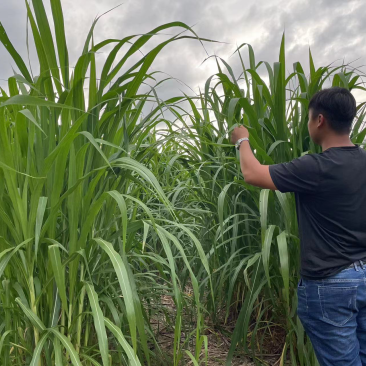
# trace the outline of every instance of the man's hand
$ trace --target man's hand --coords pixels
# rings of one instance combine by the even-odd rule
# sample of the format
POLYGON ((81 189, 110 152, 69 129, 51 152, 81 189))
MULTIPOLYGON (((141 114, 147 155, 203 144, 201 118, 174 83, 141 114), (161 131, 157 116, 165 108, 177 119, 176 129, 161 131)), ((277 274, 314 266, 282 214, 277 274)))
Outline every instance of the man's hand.
MULTIPOLYGON (((268 165, 261 165, 254 155, 248 142, 241 146, 239 151, 241 168, 244 178, 247 183, 258 187, 265 188, 273 190, 277 189, 273 182, 270 174, 268 165)), ((234 129, 231 135, 231 141, 234 145, 239 139, 246 137, 249 138, 249 134, 248 130, 243 125, 234 129)))
POLYGON ((231 137, 231 141, 234 145, 240 138, 249 138, 249 131, 243 126, 239 126, 241 127, 236 127, 232 132, 231 137))

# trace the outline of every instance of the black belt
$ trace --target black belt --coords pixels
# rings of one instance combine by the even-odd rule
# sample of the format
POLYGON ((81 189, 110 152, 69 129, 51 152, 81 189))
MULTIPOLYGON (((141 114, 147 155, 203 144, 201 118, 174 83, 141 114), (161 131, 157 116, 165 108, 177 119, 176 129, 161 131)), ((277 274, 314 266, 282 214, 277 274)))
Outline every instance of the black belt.
POLYGON ((365 258, 361 260, 356 260, 356 261, 350 264, 348 268, 356 267, 354 266, 356 265, 362 268, 365 266, 366 268, 366 258, 365 258))

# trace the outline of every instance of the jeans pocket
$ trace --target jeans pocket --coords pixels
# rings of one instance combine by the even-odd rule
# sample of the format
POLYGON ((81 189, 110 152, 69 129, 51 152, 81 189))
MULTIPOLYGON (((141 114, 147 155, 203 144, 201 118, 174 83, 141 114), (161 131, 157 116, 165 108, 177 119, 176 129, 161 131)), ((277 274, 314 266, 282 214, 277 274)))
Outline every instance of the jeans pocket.
POLYGON ((356 310, 357 286, 349 287, 323 286, 319 286, 318 291, 321 307, 323 319, 327 321, 327 322, 336 326, 343 326, 352 318, 353 314, 356 310))
POLYGON ((307 314, 308 307, 307 300, 306 288, 303 283, 303 282, 302 278, 299 282, 297 289, 298 304, 297 309, 297 315, 298 315, 300 319, 307 314))

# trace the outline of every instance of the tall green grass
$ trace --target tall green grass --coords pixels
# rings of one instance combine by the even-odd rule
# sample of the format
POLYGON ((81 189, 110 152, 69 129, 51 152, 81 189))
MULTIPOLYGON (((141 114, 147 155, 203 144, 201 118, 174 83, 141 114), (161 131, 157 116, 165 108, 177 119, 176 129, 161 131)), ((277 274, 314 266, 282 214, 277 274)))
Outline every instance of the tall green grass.
POLYGON ((164 358, 150 325, 154 310, 142 304, 159 304, 163 294, 172 296, 176 304, 174 349, 172 364, 177 365, 183 354, 181 338, 183 308, 185 300, 178 269, 184 263, 193 288, 197 322, 195 326, 195 358, 199 355, 203 343, 201 306, 198 285, 186 254, 186 244, 200 257, 209 277, 209 268, 200 243, 189 228, 178 216, 151 168, 158 158, 156 148, 159 144, 152 132, 157 124, 163 122, 160 104, 143 119, 141 112, 146 102, 155 99, 154 91, 144 94, 140 93, 142 84, 153 77, 148 71, 158 53, 169 44, 182 38, 198 38, 185 23, 175 22, 155 28, 145 35, 126 37, 120 40, 108 39, 94 45, 93 34, 96 21, 92 25, 75 66, 71 72, 60 0, 50 1, 54 26, 54 40, 42 0, 33 0, 26 8, 39 62, 40 75, 32 75, 1 25, 0 40, 12 57, 20 72, 8 79, 8 93, 2 89, 0 112, 0 169, 1 175, 0 202, 0 246, 1 306, 0 323, 1 333, 0 350, 2 365, 63 365, 71 363, 75 365, 138 365, 164 358), (173 27, 188 31, 192 36, 175 36, 156 46, 130 67, 125 66, 155 34, 173 27), (108 46, 113 46, 98 74, 96 67, 96 53, 108 46))
MULTIPOLYGON (((266 348, 265 343, 274 328, 284 330, 281 362, 290 361, 292 365, 316 365, 315 357, 296 316, 299 243, 293 195, 254 188, 246 184, 241 177, 238 156, 229 142, 229 133, 236 124, 245 124, 250 130, 251 143, 259 160, 266 164, 288 161, 304 153, 320 151, 310 140, 307 131, 307 107, 309 98, 329 80, 335 85, 364 91, 360 77, 348 66, 315 68, 309 51, 310 76, 306 76, 300 62, 293 65, 293 73, 286 75, 284 37, 280 46, 279 61, 272 66, 265 62, 256 63, 252 46, 243 43, 236 51, 243 68, 238 78, 225 61, 216 57, 218 72, 207 81, 203 92, 196 96, 176 96, 161 102, 154 89, 144 94, 142 85, 155 77, 149 70, 159 52, 173 42, 187 37, 203 42, 185 23, 174 22, 156 28, 141 36, 130 36, 120 40, 110 39, 94 44, 94 21, 74 68, 70 65, 60 0, 50 0, 55 38, 42 0, 33 0, 31 4, 26 3, 28 19, 33 36, 40 69, 39 75, 33 75, 11 43, 11 39, 0 24, 0 39, 20 71, 9 78, 7 90, 0 90, 0 359, 2 365, 100 365, 185 364, 191 360, 195 365, 207 362, 207 319, 219 328, 230 318, 236 319, 227 366, 239 348, 261 365, 266 348), (173 345, 168 356, 161 348, 151 323, 165 311, 161 303, 163 295, 174 299, 174 312, 164 320, 173 328, 173 345), (128 66, 158 32, 177 27, 191 35, 174 36, 152 48, 132 66, 128 66), (97 70, 96 53, 111 46, 101 70, 97 70), (155 108, 144 117, 144 105, 155 101, 155 108), (242 54, 245 46, 249 51, 249 66, 245 67, 242 54), (269 86, 259 74, 262 68, 267 72, 269 86), (163 115, 168 109, 174 117, 168 121, 163 115), (193 297, 186 294, 185 287, 192 287, 193 297)), ((363 122, 366 107, 361 102, 352 134, 353 142, 362 143, 366 133, 363 122)))
MULTIPOLYGON (((314 145, 309 136, 307 128, 309 99, 326 84, 365 92, 361 75, 348 65, 333 67, 329 65, 316 69, 309 49, 309 61, 310 75, 306 75, 301 64, 296 62, 290 75, 286 75, 285 40, 283 35, 278 61, 271 65, 266 62, 256 62, 254 52, 250 45, 244 44, 238 47, 235 52, 241 61, 242 71, 238 78, 224 60, 216 58, 218 73, 207 80, 204 92, 197 96, 188 99, 192 110, 189 114, 189 121, 177 134, 178 143, 174 163, 186 168, 184 189, 191 187, 198 198, 196 206, 211 213, 200 218, 203 228, 198 236, 210 261, 214 293, 213 301, 208 297, 207 307, 217 327, 233 313, 237 316, 236 325, 231 336, 232 341, 226 364, 231 364, 234 353, 238 345, 259 364, 274 329, 282 328, 284 335, 282 352, 280 362, 290 361, 292 365, 317 365, 310 342, 306 340, 303 328, 296 315, 297 300, 296 291, 299 274, 299 241, 294 198, 292 194, 252 187, 242 180, 238 155, 230 144, 228 137, 232 129, 239 124, 245 125, 250 130, 250 142, 261 164, 273 164, 292 160, 306 153, 320 152, 320 147, 314 145), (244 66, 243 51, 246 47, 248 51, 249 67, 244 66), (269 85, 264 81, 266 76, 269 80, 269 85), (223 314, 217 317, 219 308, 223 314)), ((357 107, 358 112, 351 135, 352 142, 364 145, 366 130, 364 125, 365 103, 361 102, 357 107)))

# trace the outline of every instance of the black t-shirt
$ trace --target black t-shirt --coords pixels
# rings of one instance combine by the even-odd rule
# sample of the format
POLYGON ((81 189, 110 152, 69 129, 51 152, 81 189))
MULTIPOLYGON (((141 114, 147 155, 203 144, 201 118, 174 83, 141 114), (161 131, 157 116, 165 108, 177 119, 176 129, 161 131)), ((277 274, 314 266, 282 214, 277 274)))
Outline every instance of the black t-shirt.
POLYGON ((366 258, 366 151, 356 145, 354 146, 332 147, 319 154, 307 154, 288 163, 277 164, 269 166, 269 171, 273 181, 278 190, 282 192, 295 192, 297 216, 300 236, 301 254, 301 276, 306 279, 319 279, 331 276, 346 268, 354 261, 366 258))

